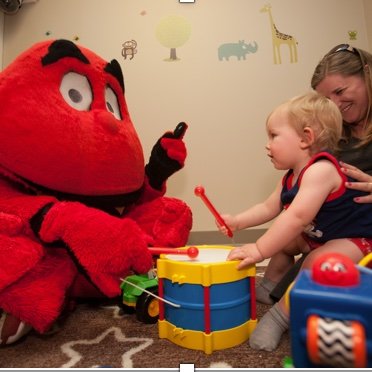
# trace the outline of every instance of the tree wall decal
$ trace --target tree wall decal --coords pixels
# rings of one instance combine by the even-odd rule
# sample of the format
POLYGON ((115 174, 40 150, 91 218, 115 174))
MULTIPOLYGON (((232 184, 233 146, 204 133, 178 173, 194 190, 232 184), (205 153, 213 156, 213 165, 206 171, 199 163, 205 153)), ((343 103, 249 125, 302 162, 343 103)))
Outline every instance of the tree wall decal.
POLYGON ((156 36, 162 46, 170 49, 170 53, 169 58, 166 58, 165 61, 176 61, 180 59, 177 56, 177 49, 185 44, 188 40, 191 34, 191 26, 189 22, 184 18, 179 16, 172 15, 164 18, 158 23, 156 30, 156 36))

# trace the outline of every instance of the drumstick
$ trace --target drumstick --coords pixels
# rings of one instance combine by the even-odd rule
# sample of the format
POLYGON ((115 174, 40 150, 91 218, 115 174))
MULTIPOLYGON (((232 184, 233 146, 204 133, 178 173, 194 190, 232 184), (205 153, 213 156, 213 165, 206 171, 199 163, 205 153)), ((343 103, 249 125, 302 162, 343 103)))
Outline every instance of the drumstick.
POLYGON ((181 307, 181 305, 174 303, 163 298, 157 295, 152 292, 145 289, 125 279, 121 278, 120 279, 121 281, 126 283, 148 294, 172 306, 179 308, 181 307))
POLYGON ((195 195, 200 197, 211 212, 214 216, 220 225, 224 226, 227 230, 227 233, 230 238, 234 237, 233 236, 233 234, 231 230, 227 225, 205 194, 205 190, 203 186, 196 186, 194 190, 195 195))
POLYGON ((198 248, 194 246, 192 246, 187 249, 168 248, 162 247, 150 247, 148 248, 153 255, 164 254, 175 254, 188 255, 190 259, 191 258, 193 259, 198 256, 199 252, 198 248))

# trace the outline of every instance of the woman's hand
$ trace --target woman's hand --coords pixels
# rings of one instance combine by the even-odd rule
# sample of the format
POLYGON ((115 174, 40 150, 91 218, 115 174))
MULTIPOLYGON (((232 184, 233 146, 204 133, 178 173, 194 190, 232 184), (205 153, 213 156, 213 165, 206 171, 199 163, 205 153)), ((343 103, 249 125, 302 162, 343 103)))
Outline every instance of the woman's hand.
POLYGON ((342 172, 346 175, 351 177, 357 180, 359 182, 346 182, 346 187, 350 189, 358 190, 363 191, 370 193, 369 195, 354 198, 354 201, 358 203, 372 203, 372 176, 369 175, 356 167, 346 163, 340 162, 342 172))

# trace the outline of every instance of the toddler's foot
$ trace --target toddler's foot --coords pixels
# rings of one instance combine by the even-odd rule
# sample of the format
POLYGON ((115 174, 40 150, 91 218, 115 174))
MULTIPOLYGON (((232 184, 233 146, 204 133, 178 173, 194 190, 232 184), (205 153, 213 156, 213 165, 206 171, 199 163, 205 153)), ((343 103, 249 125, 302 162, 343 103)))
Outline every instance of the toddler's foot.
POLYGON ((270 296, 271 291, 274 289, 277 284, 277 283, 270 280, 264 277, 256 286, 256 301, 257 301, 264 304, 270 304, 270 305, 274 304, 274 301, 270 296))
POLYGON ((289 324, 289 319, 282 311, 277 303, 266 313, 258 323, 255 329, 250 336, 249 343, 252 349, 259 350, 273 351, 278 347, 281 337, 285 331, 287 331, 289 324))

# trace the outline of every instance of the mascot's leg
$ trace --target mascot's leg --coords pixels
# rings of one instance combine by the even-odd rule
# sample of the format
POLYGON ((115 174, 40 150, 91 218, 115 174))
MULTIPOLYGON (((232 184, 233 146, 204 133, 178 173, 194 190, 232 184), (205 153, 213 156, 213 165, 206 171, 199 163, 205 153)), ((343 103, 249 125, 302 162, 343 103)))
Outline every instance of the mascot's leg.
MULTIPOLYGON (((50 248, 44 258, 40 260, 34 268, 30 270, 17 281, 3 289, 0 293, 0 307, 5 313, 10 314, 15 318, 31 326, 38 332, 43 333, 49 330, 61 313, 66 303, 66 294, 76 275, 76 269, 73 263, 64 249, 56 248, 50 248)), ((4 326, 8 322, 4 322, 0 331, 2 335, 2 342, 7 343, 14 342, 22 336, 22 332, 19 328, 19 337, 14 336, 5 334, 4 326)), ((14 332, 14 326, 11 331, 14 332)))
POLYGON ((161 247, 181 247, 186 245, 192 225, 192 212, 188 205, 182 201, 178 199, 166 197, 160 197, 136 207, 133 211, 129 212, 128 217, 133 218, 142 229, 154 239, 153 245, 161 247))
POLYGON ((27 334, 32 330, 31 326, 10 314, 9 314, 0 310, 0 346, 11 344, 17 341, 27 334))
MULTIPOLYGON (((38 244, 31 241, 25 237, 0 235, 0 251, 1 259, 0 282, 0 296, 2 290, 15 282, 36 265, 42 258, 44 254, 43 247, 38 244)), ((32 327, 14 316, 5 312, 0 309, 0 345, 4 345, 12 343, 20 339, 32 329, 32 327)))

